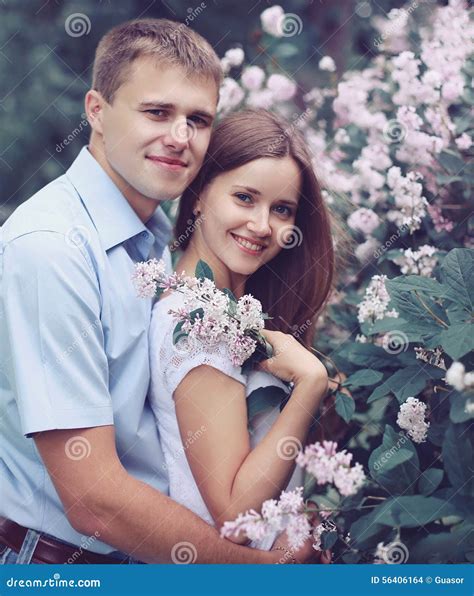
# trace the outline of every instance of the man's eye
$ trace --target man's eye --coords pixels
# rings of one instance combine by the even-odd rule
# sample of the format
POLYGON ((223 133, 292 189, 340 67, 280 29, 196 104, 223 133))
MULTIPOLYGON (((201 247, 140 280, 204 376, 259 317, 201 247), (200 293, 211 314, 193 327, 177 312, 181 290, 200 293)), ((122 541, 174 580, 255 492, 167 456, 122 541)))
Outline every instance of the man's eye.
POLYGON ((146 113, 152 114, 153 116, 160 117, 165 115, 167 113, 163 110, 159 109, 153 109, 149 110, 146 110, 146 113))
POLYGON ((243 202, 247 202, 251 201, 251 196, 245 193, 236 193, 235 195, 239 200, 243 202))
POLYGON ((209 125, 208 121, 198 116, 191 116, 188 118, 188 122, 189 121, 196 125, 200 127, 205 127, 209 125))

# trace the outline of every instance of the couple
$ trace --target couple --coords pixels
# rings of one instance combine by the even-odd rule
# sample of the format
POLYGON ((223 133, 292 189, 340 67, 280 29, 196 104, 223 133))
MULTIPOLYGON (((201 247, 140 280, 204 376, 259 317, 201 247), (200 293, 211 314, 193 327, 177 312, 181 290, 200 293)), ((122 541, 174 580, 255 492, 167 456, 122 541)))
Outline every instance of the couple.
POLYGON ((327 299, 333 275, 333 252, 328 217, 303 139, 277 116, 264 111, 247 111, 228 116, 212 131, 222 73, 218 57, 206 40, 187 27, 165 20, 146 19, 122 24, 104 36, 96 51, 92 87, 84 101, 91 130, 90 145, 82 150, 68 171, 19 207, 1 228, 0 357, 1 442, 0 561, 4 563, 179 563, 184 551, 197 563, 229 563, 328 562, 328 557, 306 544, 298 551, 290 551, 284 533, 271 544, 250 544, 244 535, 230 540, 219 537, 218 527, 247 509, 259 509, 264 499, 277 498, 292 476, 294 462, 278 456, 278 444, 288 436, 303 442, 329 384, 325 368, 311 352, 312 326, 306 325, 302 344, 287 333, 315 317, 327 299), (167 293, 155 304, 137 297, 131 280, 136 262, 162 257, 171 269, 168 245, 172 228, 159 203, 181 196, 176 232, 183 253, 175 268, 192 276, 199 259, 211 265, 218 288, 230 288, 237 298, 251 292, 271 317, 264 332, 276 355, 259 365, 268 385, 290 380, 295 385, 287 405, 268 430, 249 438, 246 403, 252 372, 246 379, 217 346, 182 354, 173 349, 171 309, 180 305, 178 293, 167 293), (301 229, 302 242, 290 249, 284 240, 291 225, 301 229), (185 440, 199 429, 205 429, 196 441, 185 440), (185 458, 175 455, 180 446, 185 458))

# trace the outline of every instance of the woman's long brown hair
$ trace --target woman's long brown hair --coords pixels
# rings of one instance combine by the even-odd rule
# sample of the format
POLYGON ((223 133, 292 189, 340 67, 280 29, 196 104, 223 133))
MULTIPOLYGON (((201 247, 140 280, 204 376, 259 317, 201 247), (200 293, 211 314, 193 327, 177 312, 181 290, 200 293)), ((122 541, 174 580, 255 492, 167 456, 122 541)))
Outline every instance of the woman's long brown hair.
POLYGON ((220 174, 234 169, 261 158, 277 158, 292 157, 300 169, 302 184, 293 232, 286 247, 272 260, 259 268, 247 281, 245 290, 260 300, 264 309, 272 318, 266 324, 267 328, 293 334, 307 346, 311 346, 314 336, 314 323, 328 299, 332 286, 334 274, 334 253, 331 229, 331 218, 322 196, 321 188, 314 171, 310 154, 303 136, 295 125, 266 110, 245 110, 229 115, 218 124, 211 138, 209 149, 202 168, 196 178, 182 195, 175 229, 176 238, 180 238, 180 248, 185 250, 191 237, 189 222, 193 220, 193 210, 197 198, 205 187, 220 174))

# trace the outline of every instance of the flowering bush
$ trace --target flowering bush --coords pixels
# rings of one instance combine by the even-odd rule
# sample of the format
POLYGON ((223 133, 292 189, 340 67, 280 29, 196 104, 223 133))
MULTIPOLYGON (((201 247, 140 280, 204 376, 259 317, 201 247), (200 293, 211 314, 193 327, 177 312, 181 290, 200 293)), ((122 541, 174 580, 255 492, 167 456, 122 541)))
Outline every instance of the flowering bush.
MULTIPOLYGON (((473 346, 474 252, 469 234, 474 167, 472 141, 474 23, 463 0, 451 0, 446 7, 416 1, 372 23, 380 34, 374 41, 376 53, 368 67, 338 75, 333 58, 326 56, 319 61, 319 86, 304 90, 279 67, 274 46, 289 42, 285 27, 288 15, 276 5, 262 13, 262 43, 271 59, 268 64, 246 66, 244 53, 226 55, 223 65, 227 72, 219 107, 221 114, 244 106, 265 107, 280 111, 293 121, 286 135, 299 127, 307 138, 328 205, 345 220, 356 245, 353 259, 340 275, 339 286, 326 313, 318 324, 317 347, 330 355, 335 367, 348 375, 342 384, 347 391, 335 393, 335 409, 346 425, 343 452, 336 456, 334 443, 316 444, 297 457, 309 474, 304 496, 318 509, 324 521, 312 534, 318 546, 334 549, 335 562, 413 563, 474 561, 474 481, 472 476, 474 399, 473 346), (350 468, 351 453, 359 463, 350 468)), ((243 515, 228 531, 249 530, 249 523, 258 524, 260 536, 265 527, 284 527, 283 516, 304 534, 310 531, 302 516, 302 501, 289 512, 275 501, 257 513, 243 515)))

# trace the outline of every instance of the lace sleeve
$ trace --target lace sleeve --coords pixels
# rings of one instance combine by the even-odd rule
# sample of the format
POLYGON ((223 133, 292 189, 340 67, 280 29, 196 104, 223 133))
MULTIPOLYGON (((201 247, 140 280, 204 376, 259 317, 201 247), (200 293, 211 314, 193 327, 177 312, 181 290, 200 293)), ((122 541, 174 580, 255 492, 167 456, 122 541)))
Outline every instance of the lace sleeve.
POLYGON ((246 378, 241 372, 241 367, 233 365, 229 357, 225 344, 221 341, 212 347, 196 340, 192 341, 185 337, 181 338, 175 345, 173 341, 173 334, 176 323, 168 312, 170 308, 176 308, 176 301, 172 304, 171 296, 169 302, 166 298, 167 304, 158 303, 154 308, 151 331, 151 341, 155 348, 160 344, 160 348, 157 354, 162 381, 168 393, 172 395, 180 383, 191 370, 202 365, 210 366, 220 371, 244 385, 246 384, 246 378))

